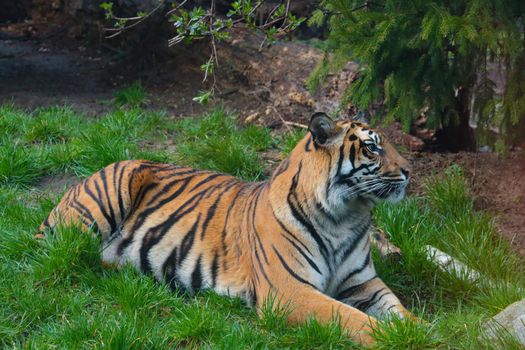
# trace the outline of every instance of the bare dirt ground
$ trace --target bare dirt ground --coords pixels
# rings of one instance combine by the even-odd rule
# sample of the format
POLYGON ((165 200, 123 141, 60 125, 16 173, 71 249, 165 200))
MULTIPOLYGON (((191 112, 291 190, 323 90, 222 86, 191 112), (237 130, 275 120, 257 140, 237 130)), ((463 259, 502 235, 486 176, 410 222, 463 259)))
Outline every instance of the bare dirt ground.
POLYGON ((499 231, 506 239, 510 241, 513 247, 520 255, 525 256, 525 156, 523 151, 515 151, 506 159, 502 159, 493 153, 472 153, 468 152, 452 153, 414 153, 409 156, 413 165, 415 180, 412 186, 412 191, 422 193, 424 184, 430 177, 438 175, 445 169, 454 164, 461 166, 474 196, 474 204, 476 209, 486 211, 494 216, 496 225, 499 231))
MULTIPOLYGON (((173 117, 198 115, 214 106, 222 106, 237 113, 241 122, 257 123, 284 132, 293 127, 285 122, 306 124, 313 111, 335 111, 342 89, 355 78, 356 65, 351 63, 340 73, 329 77, 324 87, 314 97, 306 90, 305 79, 321 56, 319 51, 309 45, 293 42, 283 42, 259 51, 260 38, 241 30, 233 35, 235 40, 219 48, 219 66, 217 71, 216 98, 207 106, 203 107, 191 99, 206 87, 201 83, 202 73, 198 68, 207 57, 209 48, 205 46, 176 47, 171 58, 156 62, 129 59, 122 64, 108 59, 108 55, 61 36, 59 32, 52 35, 33 26, 25 25, 0 28, 0 103, 10 102, 30 109, 48 105, 67 104, 88 116, 102 113, 112 108, 110 101, 116 89, 139 79, 148 93, 149 98, 146 108, 166 110, 173 117)), ((404 152, 414 166, 413 192, 422 193, 425 180, 441 173, 453 163, 463 167, 471 185, 477 209, 488 211, 496 217, 496 224, 503 236, 511 242, 516 251, 525 257, 525 156, 523 150, 514 152, 509 159, 499 159, 494 153, 438 153, 404 152)), ((410 137, 396 130, 395 142, 409 150, 417 148, 410 137)), ((53 179, 46 179, 45 185, 53 187, 53 179)))

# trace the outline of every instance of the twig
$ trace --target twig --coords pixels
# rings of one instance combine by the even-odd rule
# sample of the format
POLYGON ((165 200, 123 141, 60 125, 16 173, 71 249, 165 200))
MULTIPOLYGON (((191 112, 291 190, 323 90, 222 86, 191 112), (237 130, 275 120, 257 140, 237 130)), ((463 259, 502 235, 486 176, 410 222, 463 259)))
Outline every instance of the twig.
POLYGON ((285 124, 296 127, 304 129, 308 129, 308 126, 304 124, 291 121, 285 121, 285 124))
POLYGON ((120 20, 126 20, 124 21, 133 20, 138 20, 128 26, 124 26, 120 28, 104 28, 105 31, 112 32, 116 32, 106 37, 108 39, 112 38, 119 35, 120 34, 125 30, 127 30, 136 26, 141 23, 148 18, 165 4, 165 0, 160 0, 158 5, 152 10, 143 16, 132 17, 128 18, 122 18, 120 17, 112 16, 113 19, 120 20))
POLYGON ((207 67, 211 62, 213 59, 213 53, 212 53, 209 58, 207 62, 205 72, 204 77, 202 81, 203 82, 205 82, 207 79, 208 75, 208 71, 209 71, 207 67))
POLYGON ((283 24, 282 23, 281 27, 285 26, 288 16, 290 7, 290 0, 287 0, 286 4, 285 13, 283 16, 284 17, 283 24))
POLYGON ((254 7, 248 14, 248 15, 242 18, 239 18, 235 20, 232 22, 234 25, 242 22, 245 20, 245 17, 251 17, 255 12, 265 1, 266 0, 262 0, 258 2, 254 7))
POLYGON ((265 36, 261 42, 261 44, 259 46, 258 51, 261 52, 265 43, 267 39, 267 36, 265 36))
POLYGON ((185 0, 183 1, 176 7, 167 12, 165 16, 168 16, 180 9, 188 0, 185 0))
POLYGON ((287 129, 289 133, 293 133, 293 131, 290 126, 289 126, 287 122, 280 113, 275 107, 276 106, 271 105, 271 106, 275 113, 276 113, 283 123, 283 124, 287 129))
POLYGON ((215 38, 215 35, 213 35, 213 19, 215 15, 215 0, 212 0, 211 5, 211 12, 209 28, 210 28, 211 37, 213 53, 214 58, 215 62, 216 65, 219 66, 218 58, 217 54, 215 38))
POLYGON ((282 0, 280 2, 280 3, 273 7, 272 9, 267 16, 265 21, 264 24, 264 25, 268 23, 271 19, 273 15, 276 11, 282 4, 282 0))

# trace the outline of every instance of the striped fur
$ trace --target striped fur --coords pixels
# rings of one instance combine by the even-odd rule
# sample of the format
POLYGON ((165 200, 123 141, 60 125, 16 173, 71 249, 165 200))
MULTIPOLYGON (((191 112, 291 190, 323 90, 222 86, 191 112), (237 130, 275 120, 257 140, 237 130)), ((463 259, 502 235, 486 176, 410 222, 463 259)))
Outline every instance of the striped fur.
POLYGON ((291 306, 290 322, 303 322, 312 314, 325 323, 337 317, 353 339, 364 344, 373 343, 369 333, 377 318, 381 319, 392 313, 404 316, 410 315, 391 291, 376 275, 370 253, 370 238, 368 231, 371 220, 371 208, 381 199, 397 200, 403 196, 408 174, 406 162, 380 134, 357 122, 333 122, 325 114, 315 114, 310 124, 310 131, 267 182, 248 183, 224 174, 144 161, 124 161, 110 165, 69 190, 40 228, 47 231, 59 222, 72 223, 80 222, 85 229, 95 225, 103 240, 102 258, 105 262, 118 264, 131 263, 142 271, 172 286, 193 290, 210 288, 221 294, 239 296, 259 308, 270 293, 291 306))

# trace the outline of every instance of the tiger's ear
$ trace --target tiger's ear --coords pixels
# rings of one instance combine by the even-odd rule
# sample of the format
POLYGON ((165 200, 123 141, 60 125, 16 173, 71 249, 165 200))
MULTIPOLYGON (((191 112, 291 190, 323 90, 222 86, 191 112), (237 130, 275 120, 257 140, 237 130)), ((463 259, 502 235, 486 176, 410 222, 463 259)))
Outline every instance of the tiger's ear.
POLYGON ((322 112, 317 112, 312 115, 308 128, 311 133, 313 137, 314 142, 318 145, 326 145, 333 136, 337 134, 338 128, 335 122, 326 114, 322 112))

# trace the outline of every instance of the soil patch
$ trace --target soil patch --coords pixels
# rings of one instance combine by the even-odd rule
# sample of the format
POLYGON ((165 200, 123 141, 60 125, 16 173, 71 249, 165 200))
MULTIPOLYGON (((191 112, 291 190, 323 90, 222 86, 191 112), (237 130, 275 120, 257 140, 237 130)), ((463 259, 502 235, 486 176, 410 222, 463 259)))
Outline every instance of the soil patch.
POLYGON ((62 194, 63 192, 79 182, 79 180, 76 176, 68 174, 63 174, 59 175, 50 175, 46 176, 40 180, 40 182, 36 185, 36 189, 48 192, 52 195, 56 196, 62 194))
POLYGON ((444 170, 455 164, 461 166, 470 185, 476 209, 486 211, 494 215, 496 226, 501 234, 510 241, 514 249, 521 255, 525 257, 525 155, 522 151, 512 153, 508 159, 502 159, 493 153, 473 153, 467 152, 453 153, 416 153, 408 155, 414 168, 414 180, 411 186, 411 190, 417 193, 424 193, 424 183, 431 178, 442 174, 444 170))
POLYGON ((101 113, 109 108, 100 102, 111 98, 114 87, 105 76, 105 66, 101 58, 87 55, 83 56, 82 52, 56 49, 50 44, 38 39, 29 39, 25 36, 17 32, 13 33, 3 32, 0 37, 0 97, 0 103, 12 102, 23 107, 34 108, 43 106, 68 104, 73 106, 82 113, 101 113))

